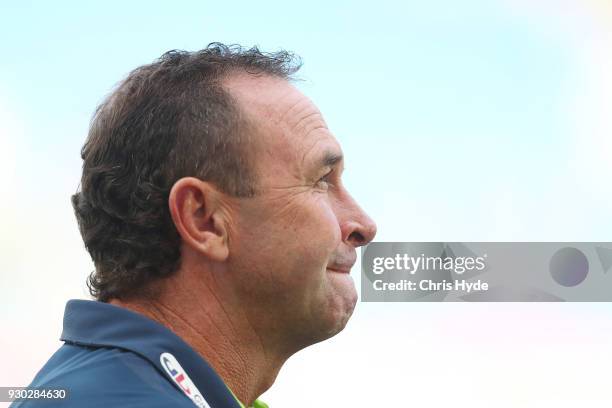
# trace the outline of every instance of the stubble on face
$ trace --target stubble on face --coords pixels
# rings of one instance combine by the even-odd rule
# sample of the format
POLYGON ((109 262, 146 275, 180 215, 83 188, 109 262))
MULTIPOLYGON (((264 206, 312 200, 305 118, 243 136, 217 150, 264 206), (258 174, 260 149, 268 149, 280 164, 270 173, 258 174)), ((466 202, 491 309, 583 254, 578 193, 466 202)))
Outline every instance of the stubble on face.
POLYGON ((290 84, 282 79, 244 75, 230 78, 225 85, 254 126, 251 154, 255 155, 258 194, 253 198, 241 199, 230 256, 235 271, 240 277, 237 281, 238 289, 249 305, 253 318, 270 330, 278 330, 305 346, 332 336, 344 328, 355 306, 357 295, 352 279, 348 274, 327 270, 330 263, 354 250, 343 244, 335 208, 339 205, 340 198, 317 184, 319 179, 332 169, 335 183, 340 183, 341 163, 330 166, 321 166, 321 160, 332 154, 341 155, 341 149, 315 105, 290 84))

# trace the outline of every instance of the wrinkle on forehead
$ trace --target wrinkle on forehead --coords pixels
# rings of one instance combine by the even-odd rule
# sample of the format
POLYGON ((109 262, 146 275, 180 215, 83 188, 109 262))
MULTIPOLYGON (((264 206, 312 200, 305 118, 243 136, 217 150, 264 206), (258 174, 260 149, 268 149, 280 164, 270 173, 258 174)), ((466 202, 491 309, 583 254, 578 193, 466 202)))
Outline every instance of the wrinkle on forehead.
POLYGON ((223 85, 233 96, 237 97, 242 109, 259 117, 263 117, 271 123, 279 124, 288 129, 293 130, 301 127, 307 132, 307 126, 313 126, 327 127, 322 115, 312 101, 286 80, 269 76, 258 76, 246 74, 236 74, 226 79, 223 85))
POLYGON ((303 179, 307 162, 319 144, 331 144, 337 147, 337 142, 329 131, 326 123, 321 113, 312 101, 286 80, 268 76, 257 76, 246 74, 236 74, 226 79, 223 85, 236 99, 240 106, 256 125, 260 134, 263 150, 273 162, 267 170, 271 172, 278 172, 281 166, 292 174, 296 179, 303 179))

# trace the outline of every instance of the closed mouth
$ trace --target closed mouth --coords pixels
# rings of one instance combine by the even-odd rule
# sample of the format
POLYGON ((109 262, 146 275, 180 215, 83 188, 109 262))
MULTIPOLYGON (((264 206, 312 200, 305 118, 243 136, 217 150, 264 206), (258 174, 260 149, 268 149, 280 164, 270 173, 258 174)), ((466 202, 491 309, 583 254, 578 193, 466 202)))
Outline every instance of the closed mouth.
POLYGON ((339 273, 349 274, 350 273, 350 269, 340 268, 332 268, 328 267, 327 270, 334 272, 339 273))

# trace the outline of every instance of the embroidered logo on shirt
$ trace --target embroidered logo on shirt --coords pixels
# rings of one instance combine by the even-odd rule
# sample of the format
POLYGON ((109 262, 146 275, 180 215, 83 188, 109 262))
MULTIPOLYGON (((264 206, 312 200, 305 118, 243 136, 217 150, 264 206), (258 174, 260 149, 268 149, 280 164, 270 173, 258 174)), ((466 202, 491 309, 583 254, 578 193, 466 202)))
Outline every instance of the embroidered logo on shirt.
POLYGON ((165 352, 160 355, 160 361, 162 366, 182 391, 193 401, 195 405, 201 408, 211 408, 200 392, 196 387, 180 364, 172 354, 165 352))

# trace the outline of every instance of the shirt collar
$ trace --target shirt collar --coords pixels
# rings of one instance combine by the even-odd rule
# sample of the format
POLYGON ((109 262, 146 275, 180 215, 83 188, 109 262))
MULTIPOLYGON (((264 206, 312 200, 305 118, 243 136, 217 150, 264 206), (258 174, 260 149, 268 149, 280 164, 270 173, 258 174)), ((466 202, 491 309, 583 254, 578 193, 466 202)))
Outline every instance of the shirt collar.
MULTIPOLYGON (((205 360, 183 340, 166 327, 144 316, 121 307, 97 301, 79 300, 71 300, 66 304, 61 340, 79 345, 114 347, 129 350, 148 360, 155 368, 181 391, 189 396, 189 384, 180 377, 182 369, 203 396, 207 404, 212 408, 239 408, 243 406, 232 393, 219 376, 205 360), (168 359, 161 359, 163 353, 167 353, 175 358, 178 365, 168 359)), ((268 407, 260 401, 256 401, 255 406, 268 407)))

